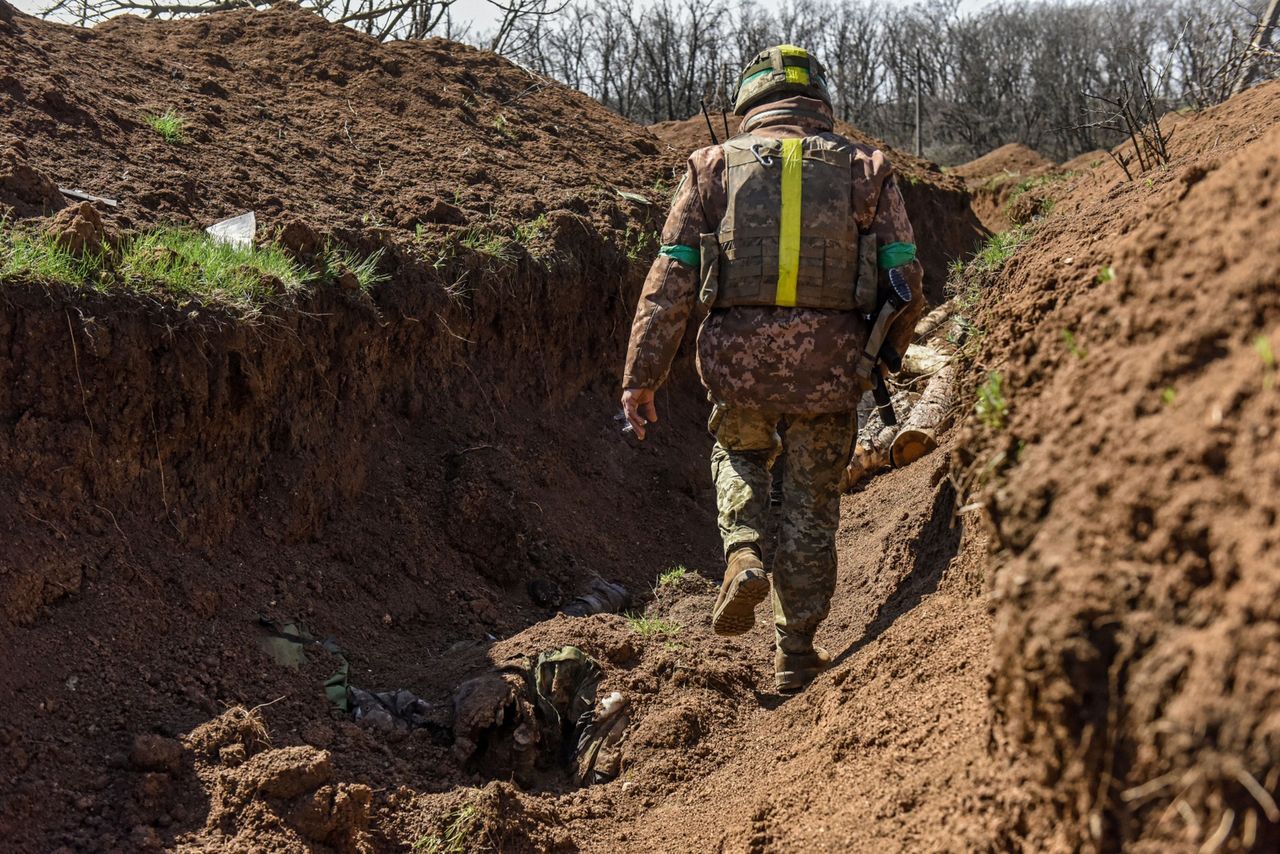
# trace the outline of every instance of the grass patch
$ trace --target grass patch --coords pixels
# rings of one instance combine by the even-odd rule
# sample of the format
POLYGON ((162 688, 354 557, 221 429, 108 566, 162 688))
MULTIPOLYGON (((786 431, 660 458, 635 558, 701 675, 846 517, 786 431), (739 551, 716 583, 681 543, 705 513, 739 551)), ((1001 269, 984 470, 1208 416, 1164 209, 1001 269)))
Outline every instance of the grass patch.
POLYGON ((549 226, 549 219, 545 213, 538 216, 530 222, 517 224, 514 231, 514 238, 517 243, 527 247, 547 230, 549 226))
POLYGON ((987 381, 979 388, 977 400, 975 404, 975 411, 980 421, 987 427, 994 430, 1001 430, 1006 426, 1007 404, 1004 393, 1003 376, 998 372, 993 371, 988 373, 987 381))
POLYGON ((378 272, 382 252, 368 256, 333 246, 326 248, 318 271, 299 265, 277 244, 239 248, 217 241, 204 232, 178 227, 164 227, 128 238, 113 248, 105 246, 78 259, 58 245, 52 235, 32 228, 12 227, 0 220, 0 280, 77 288, 86 286, 104 294, 119 290, 135 293, 197 299, 207 304, 218 304, 248 312, 291 295, 313 282, 334 283, 350 273, 359 289, 366 290, 389 278, 378 272))
POLYGON ((1160 396, 1162 404, 1166 406, 1170 406, 1173 405, 1176 399, 1176 392, 1174 388, 1170 386, 1163 389, 1160 396))
POLYGON ((980 273, 991 274, 999 271, 1005 263, 1034 233, 1034 229, 1028 225, 1021 225, 993 235, 987 242, 973 257, 965 267, 966 271, 975 270, 980 273))
POLYGON ((180 228, 163 228, 132 239, 122 247, 114 277, 127 288, 144 293, 162 291, 176 296, 197 297, 246 306, 267 301, 272 297, 297 291, 315 276, 299 266, 279 247, 274 245, 242 249, 214 240, 204 233, 180 228))
POLYGON ((1115 268, 1109 265, 1100 270, 1095 279, 1096 284, 1108 284, 1115 280, 1115 268))
POLYGON ((947 289, 956 299, 961 311, 969 310, 976 306, 983 292, 1015 252, 1036 233, 1036 223, 1028 223, 994 235, 966 261, 957 259, 948 265, 947 289))
MULTIPOLYGON (((1021 198, 1028 193, 1050 187, 1075 176, 1076 172, 1068 171, 1062 173, 1034 176, 1020 181, 1009 193, 1005 200, 1004 207, 1006 214, 1011 214, 1021 198)), ((1056 200, 1051 196, 1046 194, 1038 201, 1034 214, 1044 216, 1051 212, 1056 200)))
POLYGON ((660 574, 657 581, 658 588, 663 588, 678 584, 691 574, 685 566, 681 565, 677 565, 660 574))
POLYGON ((188 142, 184 132, 186 123, 185 118, 171 108, 160 114, 148 114, 144 116, 144 120, 148 127, 161 136, 166 143, 174 145, 182 145, 188 142))
POLYGON ((673 635, 682 632, 682 626, 669 620, 633 613, 626 616, 629 627, 635 632, 643 637, 648 637, 660 635, 673 635))
POLYGON ((330 244, 326 247, 321 260, 321 278, 330 283, 339 281, 344 274, 348 272, 354 276, 359 291, 366 292, 376 285, 388 281, 390 277, 378 270, 384 251, 380 249, 368 256, 363 256, 356 252, 330 244))
POLYGON ((513 131, 511 130, 509 121, 504 114, 499 114, 492 120, 492 127, 502 136, 513 141, 516 137, 513 131))
POLYGON ((628 260, 635 263, 650 249, 657 246, 660 237, 659 232, 633 228, 628 224, 624 233, 623 242, 628 260))
POLYGON ((516 254, 512 246, 512 241, 504 235, 480 228, 473 228, 464 233, 460 241, 463 246, 479 254, 486 255, 503 264, 515 263, 516 254))
POLYGON ((474 850, 475 836, 478 829, 480 814, 479 808, 474 804, 467 804, 454 812, 442 835, 424 837, 413 844, 413 850, 422 854, 462 854, 474 850))
POLYGON ((25 228, 14 228, 7 222, 0 219, 0 279, 73 285, 87 284, 102 267, 105 248, 80 259, 63 249, 48 234, 25 228))

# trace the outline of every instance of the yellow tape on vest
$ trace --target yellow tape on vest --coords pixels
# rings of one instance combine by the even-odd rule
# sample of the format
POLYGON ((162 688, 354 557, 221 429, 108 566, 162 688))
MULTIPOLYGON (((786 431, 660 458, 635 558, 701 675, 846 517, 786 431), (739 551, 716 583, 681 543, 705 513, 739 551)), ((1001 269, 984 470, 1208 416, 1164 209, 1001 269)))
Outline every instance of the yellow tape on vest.
POLYGON ((782 143, 781 206, 779 248, 779 269, 776 293, 776 304, 785 307, 796 306, 801 224, 803 139, 783 139, 782 143))

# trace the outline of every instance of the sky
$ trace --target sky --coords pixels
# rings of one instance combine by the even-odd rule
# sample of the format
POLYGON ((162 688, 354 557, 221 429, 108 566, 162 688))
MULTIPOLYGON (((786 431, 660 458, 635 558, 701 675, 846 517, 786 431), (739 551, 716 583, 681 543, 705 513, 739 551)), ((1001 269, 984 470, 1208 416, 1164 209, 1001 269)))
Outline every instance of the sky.
MULTIPOLYGON (((452 9, 455 22, 459 24, 470 22, 474 31, 482 32, 492 29, 497 20, 497 14, 493 6, 485 0, 458 0, 452 9)), ((49 5, 52 0, 7 0, 21 10, 32 14, 49 5)), ((990 4, 993 0, 962 0, 961 9, 967 12, 990 4)), ((886 5, 910 5, 916 0, 880 0, 886 5)))

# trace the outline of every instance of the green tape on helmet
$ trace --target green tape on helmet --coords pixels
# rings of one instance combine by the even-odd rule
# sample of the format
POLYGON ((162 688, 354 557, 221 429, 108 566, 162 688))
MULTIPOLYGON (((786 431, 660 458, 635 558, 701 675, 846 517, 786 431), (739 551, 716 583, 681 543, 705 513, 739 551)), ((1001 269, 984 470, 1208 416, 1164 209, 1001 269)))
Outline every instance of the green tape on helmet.
POLYGON ((807 50, 793 45, 777 45, 757 54, 740 75, 735 97, 735 114, 744 115, 752 106, 789 95, 800 95, 821 100, 831 106, 831 99, 825 77, 825 68, 807 50))

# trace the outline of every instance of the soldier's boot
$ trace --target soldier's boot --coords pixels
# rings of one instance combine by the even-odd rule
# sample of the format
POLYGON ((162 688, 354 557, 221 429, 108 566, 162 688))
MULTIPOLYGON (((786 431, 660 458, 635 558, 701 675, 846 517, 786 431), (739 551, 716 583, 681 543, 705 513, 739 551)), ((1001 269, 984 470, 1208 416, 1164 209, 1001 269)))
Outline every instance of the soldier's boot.
POLYGON ((775 654, 775 673, 777 690, 783 693, 793 693, 801 691, 816 677, 831 666, 831 656, 823 647, 812 646, 808 652, 798 653, 789 653, 778 649, 775 654))
POLYGON ((761 558, 752 547, 743 547, 732 552, 729 557, 720 592, 712 613, 712 626, 715 633, 721 635, 738 635, 749 631, 754 625, 754 613, 756 606, 769 595, 770 585, 761 558))

